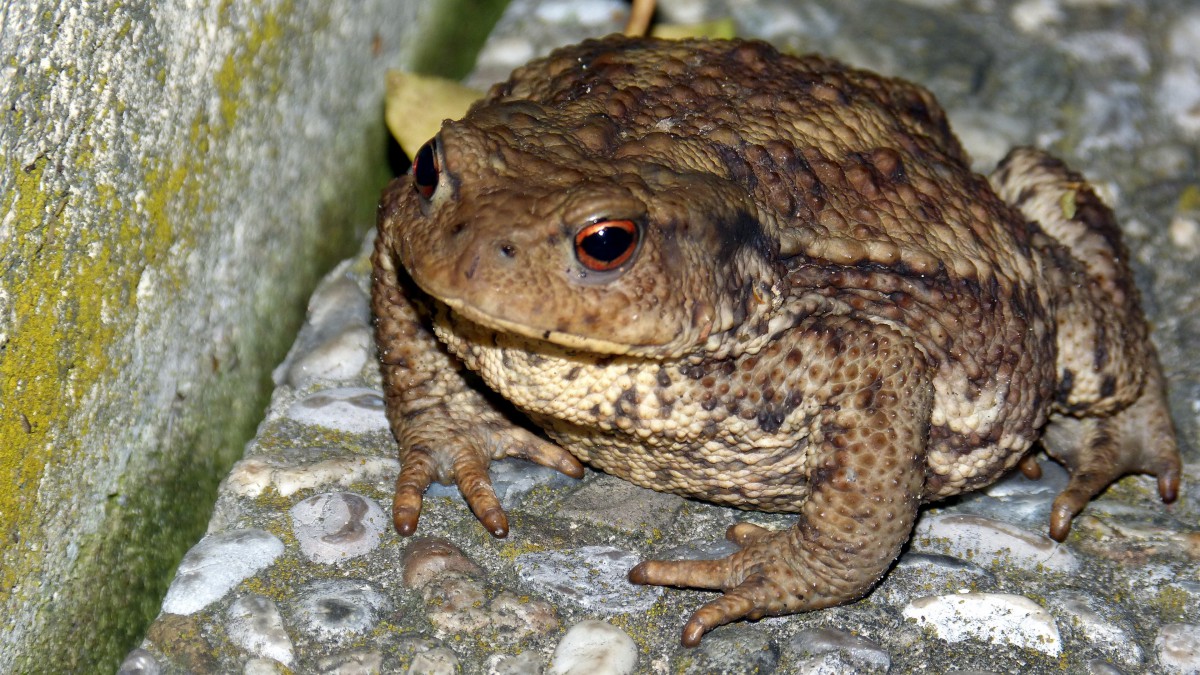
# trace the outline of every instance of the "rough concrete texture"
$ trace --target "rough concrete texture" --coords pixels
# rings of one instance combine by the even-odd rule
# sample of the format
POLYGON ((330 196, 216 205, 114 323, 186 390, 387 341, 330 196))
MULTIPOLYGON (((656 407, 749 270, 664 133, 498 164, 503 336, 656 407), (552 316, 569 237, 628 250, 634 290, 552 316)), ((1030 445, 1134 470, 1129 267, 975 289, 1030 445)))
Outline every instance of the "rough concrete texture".
POLYGON ((175 562, 206 521, 216 483, 240 450, 265 402, 268 369, 290 341, 309 291, 323 268, 355 248, 387 171, 381 112, 385 68, 404 64, 430 3, 332 0, 66 2, 27 0, 0 6, 0 617, 0 672, 110 670, 154 612, 175 562))
MULTIPOLYGON (((1096 179, 1118 211, 1161 351, 1187 463, 1180 500, 1164 507, 1148 477, 1128 477, 1089 504, 1062 545, 1046 538, 1049 504, 1066 483, 1066 472, 1044 459, 1041 481, 1014 476, 972 496, 926 507, 910 545, 880 586, 865 599, 841 607, 717 628, 694 650, 678 645, 685 617, 714 593, 632 586, 624 576, 637 559, 715 558, 731 552, 722 535, 735 520, 786 528, 791 518, 737 511, 650 492, 592 472, 577 482, 515 460, 494 463, 490 472, 513 529, 505 540, 490 538, 451 486, 429 489, 416 537, 402 538, 377 520, 390 504, 399 462, 383 413, 367 308, 368 246, 328 276, 311 300, 309 318, 277 375, 278 388, 258 436, 224 482, 207 536, 195 546, 141 647, 129 655, 120 673, 234 672, 411 673, 925 673, 1199 673, 1200 660, 1200 463, 1196 452, 1200 383, 1200 188, 1196 150, 1200 132, 1200 10, 1194 0, 906 0, 669 0, 660 12, 675 21, 733 17, 741 35, 765 37, 786 49, 818 51, 928 84, 948 107, 952 123, 983 169, 1015 143, 1047 146, 1096 179)), ((500 73, 561 42, 612 31, 621 17, 619 0, 513 0, 480 60, 500 73)))

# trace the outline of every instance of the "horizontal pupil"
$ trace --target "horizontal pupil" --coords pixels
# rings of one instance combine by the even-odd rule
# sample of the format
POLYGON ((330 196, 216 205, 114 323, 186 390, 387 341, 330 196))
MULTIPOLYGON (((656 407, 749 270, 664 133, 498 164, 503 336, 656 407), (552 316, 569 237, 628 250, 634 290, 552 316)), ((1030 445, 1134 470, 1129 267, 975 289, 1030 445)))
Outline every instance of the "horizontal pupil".
POLYGON ((594 232, 583 239, 581 245, 585 253, 594 259, 607 262, 617 259, 626 252, 633 242, 633 234, 627 230, 619 227, 605 227, 594 232))

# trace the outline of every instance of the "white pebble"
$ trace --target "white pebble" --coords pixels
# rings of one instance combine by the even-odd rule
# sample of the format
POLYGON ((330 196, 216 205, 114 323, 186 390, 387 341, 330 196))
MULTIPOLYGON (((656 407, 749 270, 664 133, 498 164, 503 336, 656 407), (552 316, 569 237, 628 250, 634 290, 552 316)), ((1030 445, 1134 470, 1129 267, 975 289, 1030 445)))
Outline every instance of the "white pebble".
POLYGON ((1200 250, 1200 223, 1193 217, 1181 215, 1176 215, 1172 220, 1169 226, 1169 236, 1174 247, 1182 250, 1193 256, 1200 250))
POLYGON ((540 675, 545 671, 542 659, 539 655, 531 651, 525 651, 517 655, 497 654, 487 657, 487 672, 491 675, 540 675))
POLYGON ((260 458, 250 458, 239 461, 233 468, 226 480, 226 487, 239 496, 253 498, 260 496, 267 488, 273 486, 280 496, 287 497, 301 490, 316 488, 325 485, 337 485, 345 487, 358 482, 379 480, 385 478, 390 482, 399 473, 399 462, 396 458, 378 457, 348 456, 294 466, 282 467, 260 458))
POLYGON ((294 658, 293 645, 285 629, 281 615, 275 603, 270 599, 256 595, 247 595, 236 600, 227 611, 226 631, 232 642, 256 657, 263 657, 290 666, 294 658))
POLYGON ((141 648, 136 648, 127 654, 117 670, 117 675, 159 675, 162 671, 161 666, 151 653, 141 648))
POLYGON ((1049 25, 1061 23, 1067 16, 1057 0, 1021 0, 1012 7, 1010 17, 1019 30, 1028 33, 1032 33, 1042 31, 1049 25))
POLYGON ((368 582, 357 579, 329 579, 311 582, 299 590, 292 602, 294 622, 315 639, 328 642, 340 641, 365 633, 377 624, 381 613, 391 609, 391 602, 368 582))
POLYGON ((309 301, 307 321, 314 326, 323 327, 360 321, 366 325, 370 316, 368 299, 355 282, 345 276, 343 269, 337 269, 319 286, 309 301))
POLYGON ((189 615, 201 610, 222 597, 230 590, 245 579, 271 564, 285 550, 282 541, 262 529, 242 529, 214 534, 205 537, 184 556, 163 602, 162 611, 170 614, 189 615))
POLYGON ((381 652, 374 650, 359 649, 323 657, 318 660, 318 671, 324 675, 377 675, 383 672, 382 668, 383 658, 381 652))
POLYGON ((1173 21, 1168 41, 1169 56, 1160 85, 1158 95, 1160 107, 1184 133, 1193 138, 1200 137, 1200 51, 1195 48, 1200 42, 1200 12, 1192 12, 1173 21))
POLYGON ((550 23, 564 23, 572 20, 587 27, 612 22, 614 17, 624 13, 626 9, 623 4, 614 0, 555 0, 541 3, 537 8, 535 13, 540 20, 550 23))
POLYGON ((455 654, 447 648, 439 647, 417 654, 406 672, 410 675, 455 675, 460 672, 459 660, 455 654))
POLYGON ((1200 673, 1200 625, 1176 623, 1172 623, 1162 626, 1155 641, 1159 662, 1168 672, 1193 674, 1200 673))
POLYGON ((373 334, 368 326, 352 325, 339 332, 296 359, 288 370, 287 382, 297 388, 315 380, 328 380, 335 381, 348 380, 358 376, 371 355, 373 348, 373 334))
POLYGON ((1008 644, 1037 650, 1056 657, 1061 651, 1061 637, 1053 618, 1046 610, 1028 598, 1019 595, 984 593, 962 593, 919 598, 909 603, 903 610, 903 617, 916 620, 919 625, 932 627, 940 638, 952 642, 974 639, 992 643, 1008 644))
POLYGON ((282 664, 272 659, 266 658, 254 658, 248 660, 245 664, 242 671, 242 675, 282 675, 286 672, 291 672, 282 664))
POLYGON ((339 388, 315 392, 292 405, 286 416, 304 424, 321 426, 335 430, 353 433, 364 433, 388 429, 388 423, 385 415, 383 397, 379 391, 366 388, 339 388))
POLYGON ((479 62, 514 68, 531 60, 536 54, 532 41, 516 35, 488 40, 477 58, 479 62))
POLYGON ((1071 574, 1079 569, 1080 562, 1067 546, 1043 536, 1004 522, 976 515, 936 515, 923 517, 914 531, 914 550, 941 552, 983 564, 996 564, 1008 563, 1029 571, 1046 570, 1071 574))
POLYGON ((634 672, 637 661, 637 646, 624 631, 603 621, 585 620, 570 628, 555 649, 548 672, 552 675, 623 675, 634 672))
POLYGON ((315 495, 296 504, 290 511, 294 531, 301 551, 310 561, 322 564, 332 564, 367 554, 378 546, 389 520, 375 501, 353 493, 339 492, 315 495))

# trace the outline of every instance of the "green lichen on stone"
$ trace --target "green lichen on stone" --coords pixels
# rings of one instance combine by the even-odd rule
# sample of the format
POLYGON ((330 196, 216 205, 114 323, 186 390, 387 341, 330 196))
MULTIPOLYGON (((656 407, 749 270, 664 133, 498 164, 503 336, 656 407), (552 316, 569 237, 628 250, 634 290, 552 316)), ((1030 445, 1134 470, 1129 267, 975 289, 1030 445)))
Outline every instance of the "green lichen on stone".
POLYGON ((1186 620, 1186 611, 1191 601, 1190 594, 1178 587, 1167 587, 1159 588, 1149 603, 1156 611, 1162 622, 1176 622, 1186 620))

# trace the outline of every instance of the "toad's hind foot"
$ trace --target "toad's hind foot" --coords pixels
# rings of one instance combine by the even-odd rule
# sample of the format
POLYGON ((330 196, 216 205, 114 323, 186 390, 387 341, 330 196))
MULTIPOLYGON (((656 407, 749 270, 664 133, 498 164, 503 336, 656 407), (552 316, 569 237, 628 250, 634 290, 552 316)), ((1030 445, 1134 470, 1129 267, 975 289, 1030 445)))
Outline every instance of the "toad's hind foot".
POLYGON ((628 573, 631 583, 722 590, 722 596, 704 605, 692 613, 682 632, 681 644, 690 648, 698 645, 703 635, 714 628, 741 619, 755 620, 767 616, 777 616, 832 606, 863 596, 883 573, 895 552, 889 551, 872 563, 870 551, 863 551, 868 562, 833 554, 812 541, 813 530, 799 526, 786 531, 773 531, 745 523, 729 527, 726 537, 743 548, 720 560, 644 561, 628 573))
POLYGON ((1123 475, 1136 473, 1156 475, 1159 495, 1166 504, 1174 501, 1178 495, 1181 471, 1181 460, 1169 412, 1162 375, 1155 356, 1151 353, 1143 393, 1132 405, 1109 417, 1083 418, 1065 417, 1053 419, 1043 435, 1043 443, 1048 453, 1068 469, 1070 476, 1067 488, 1057 496, 1051 509, 1049 535, 1055 540, 1064 541, 1069 532, 1072 518, 1082 510, 1090 500, 1123 475))
POLYGON ((737 543, 747 542, 746 546, 734 554, 720 560, 644 561, 630 571, 629 578, 632 583, 723 590, 723 595, 694 611, 684 628, 681 641, 684 646, 692 647, 698 645, 703 635, 718 626, 742 619, 755 619, 833 605, 846 599, 842 594, 830 595, 829 591, 842 585, 835 580, 831 583, 822 583, 816 570, 805 570, 806 574, 796 574, 786 559, 792 554, 794 542, 788 541, 790 532, 774 532, 752 526, 754 533, 748 541, 743 535, 750 531, 736 524, 727 531, 727 537, 737 543))

